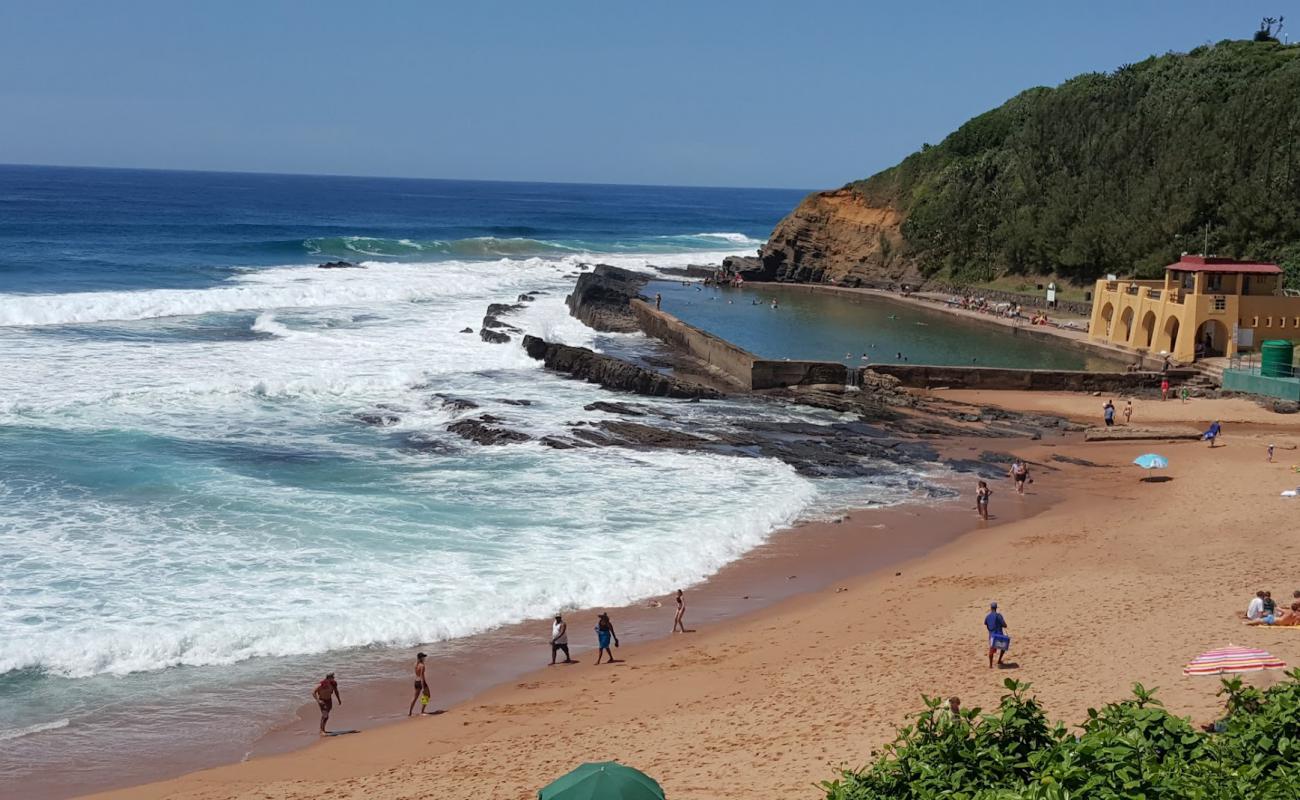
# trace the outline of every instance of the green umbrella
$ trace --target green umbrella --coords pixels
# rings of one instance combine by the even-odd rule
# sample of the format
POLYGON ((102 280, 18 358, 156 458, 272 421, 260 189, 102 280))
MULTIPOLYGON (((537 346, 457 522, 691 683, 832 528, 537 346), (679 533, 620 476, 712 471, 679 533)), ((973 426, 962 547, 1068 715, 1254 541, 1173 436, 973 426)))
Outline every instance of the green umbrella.
POLYGON ((656 781, 637 770, 612 761, 610 762, 586 763, 540 790, 538 796, 539 800, 664 800, 664 793, 656 781))

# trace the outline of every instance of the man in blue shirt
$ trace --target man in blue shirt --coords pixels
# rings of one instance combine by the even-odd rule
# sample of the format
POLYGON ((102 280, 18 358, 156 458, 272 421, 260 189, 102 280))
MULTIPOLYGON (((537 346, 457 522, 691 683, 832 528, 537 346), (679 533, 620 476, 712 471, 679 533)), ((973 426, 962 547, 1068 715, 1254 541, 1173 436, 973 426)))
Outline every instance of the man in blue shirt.
POLYGON ((995 637, 1003 636, 1007 626, 1004 617, 998 610, 998 603, 992 602, 990 608, 990 612, 985 616, 984 623, 989 635, 989 645, 988 656, 990 669, 994 663, 994 654, 997 653, 997 663, 1001 667, 1006 650, 995 647, 995 637))

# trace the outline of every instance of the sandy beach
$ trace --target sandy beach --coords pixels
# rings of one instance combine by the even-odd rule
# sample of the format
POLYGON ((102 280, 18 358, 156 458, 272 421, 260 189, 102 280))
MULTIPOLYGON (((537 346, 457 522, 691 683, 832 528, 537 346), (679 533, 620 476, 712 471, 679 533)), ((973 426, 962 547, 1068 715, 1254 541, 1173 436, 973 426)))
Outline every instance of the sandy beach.
MULTIPOLYGON (((658 778, 671 798, 818 797, 815 782, 830 778, 838 765, 862 766, 926 694, 958 694, 966 705, 995 705, 1007 674, 1031 682, 1052 717, 1075 723, 1093 706, 1122 697, 1135 681, 1154 687, 1171 710, 1202 722, 1216 714, 1215 680, 1183 678, 1180 667, 1201 650, 1229 643, 1263 646, 1292 664, 1300 660, 1300 637, 1293 630, 1244 627, 1236 617, 1259 587, 1288 598, 1298 580, 1287 568, 1297 500, 1278 497, 1300 481, 1291 465, 1300 425, 1239 400, 1200 400, 1187 404, 1139 403, 1142 423, 1224 421, 1225 433, 1216 449, 1197 443, 1016 443, 1007 448, 1040 464, 1027 499, 1017 498, 1008 481, 994 483, 993 516, 1049 495, 1051 507, 1028 518, 981 527, 906 563, 846 579, 691 634, 621 647, 619 665, 545 668, 476 696, 442 714, 322 742, 306 749, 187 775, 178 779, 97 796, 104 798, 524 797, 582 761, 618 759, 658 778), (1014 639, 1008 672, 988 669, 981 618, 990 599, 999 601, 1014 639), (1170 457, 1166 482, 1146 483, 1131 459, 1151 449, 1170 457), (1275 463, 1265 463, 1266 443, 1280 447, 1275 463), (1084 460, 1096 466, 1062 463, 1055 454, 1084 460)), ((979 401, 1092 418, 1100 401, 1092 396, 997 393, 979 401)), ((347 706, 336 714, 338 727, 350 727, 347 706)), ((846 526, 876 524, 857 514, 846 526)), ((673 611, 655 608, 667 628, 673 611)))

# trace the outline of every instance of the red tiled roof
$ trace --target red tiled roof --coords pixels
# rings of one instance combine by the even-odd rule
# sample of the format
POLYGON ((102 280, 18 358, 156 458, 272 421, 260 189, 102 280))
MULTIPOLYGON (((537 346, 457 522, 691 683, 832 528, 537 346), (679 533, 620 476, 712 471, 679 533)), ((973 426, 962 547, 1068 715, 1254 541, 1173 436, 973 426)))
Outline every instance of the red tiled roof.
POLYGON ((1255 274, 1279 274, 1283 271, 1276 264, 1252 262, 1240 262, 1232 259, 1208 256, 1183 255, 1179 262, 1167 266, 1165 270, 1172 270, 1188 272, 1255 274))

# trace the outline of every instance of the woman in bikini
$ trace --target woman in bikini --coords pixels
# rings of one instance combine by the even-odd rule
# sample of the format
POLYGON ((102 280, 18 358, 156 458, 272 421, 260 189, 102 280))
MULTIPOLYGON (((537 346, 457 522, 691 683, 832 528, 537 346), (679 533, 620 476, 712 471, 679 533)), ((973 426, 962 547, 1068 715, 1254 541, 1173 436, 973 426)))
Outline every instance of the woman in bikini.
POLYGON ((682 590, 677 590, 675 599, 676 603, 676 607, 675 618, 673 628, 673 633, 681 632, 686 633, 683 620, 684 616, 685 608, 682 590))
POLYGON ((988 507, 991 494, 991 490, 985 481, 979 480, 976 496, 977 510, 982 520, 989 520, 989 514, 988 507))

